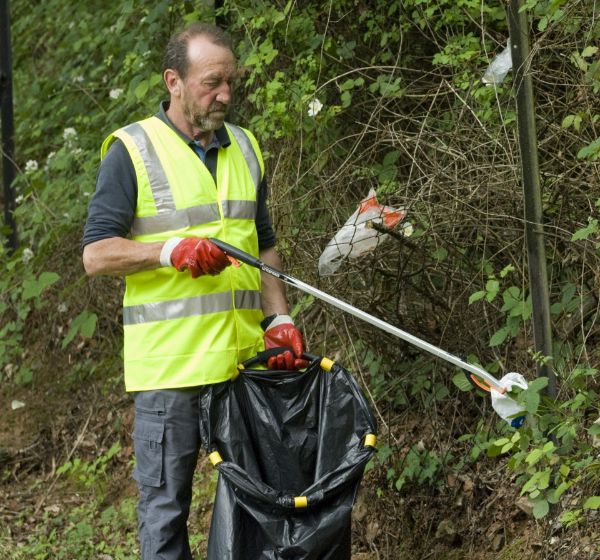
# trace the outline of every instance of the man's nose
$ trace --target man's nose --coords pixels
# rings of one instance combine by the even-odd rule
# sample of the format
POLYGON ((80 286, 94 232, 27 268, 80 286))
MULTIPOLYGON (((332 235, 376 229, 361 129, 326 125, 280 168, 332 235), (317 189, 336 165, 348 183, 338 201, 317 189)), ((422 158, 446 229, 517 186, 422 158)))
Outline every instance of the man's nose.
POLYGON ((231 84, 227 83, 228 82, 223 82, 220 86, 216 96, 216 100, 221 103, 228 104, 231 99, 232 89, 231 84))

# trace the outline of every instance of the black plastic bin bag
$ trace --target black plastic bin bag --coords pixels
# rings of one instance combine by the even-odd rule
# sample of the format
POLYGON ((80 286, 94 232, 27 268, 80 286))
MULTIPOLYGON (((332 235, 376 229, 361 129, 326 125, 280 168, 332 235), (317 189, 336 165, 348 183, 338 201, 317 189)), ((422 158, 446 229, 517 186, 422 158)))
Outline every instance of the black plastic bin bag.
POLYGON ((345 560, 351 558, 351 511, 366 464, 374 452, 376 424, 363 393, 350 373, 330 360, 312 357, 309 367, 303 372, 249 369, 250 365, 265 358, 264 353, 246 364, 231 384, 216 385, 207 396, 204 440, 219 474, 208 544, 208 560, 345 560))

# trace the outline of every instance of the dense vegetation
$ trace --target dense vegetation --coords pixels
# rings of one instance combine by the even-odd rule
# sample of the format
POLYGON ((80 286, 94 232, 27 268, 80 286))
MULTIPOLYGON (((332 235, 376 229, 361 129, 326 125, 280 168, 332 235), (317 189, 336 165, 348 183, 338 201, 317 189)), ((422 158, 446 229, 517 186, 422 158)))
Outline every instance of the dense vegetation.
MULTIPOLYGON (((537 362, 550 359, 558 377, 558 398, 552 402, 544 396, 542 379, 518 396, 529 414, 527 424, 516 432, 497 419, 485 398, 470 387, 461 372, 299 293, 288 293, 311 350, 335 357, 358 375, 380 420, 380 447, 366 480, 371 516, 355 539, 376 558, 427 557, 435 537, 449 549, 464 547, 468 559, 487 550, 477 529, 492 526, 502 515, 488 512, 495 500, 509 508, 521 493, 533 514, 519 528, 502 521, 506 538, 497 548, 498 558, 520 558, 516 543, 526 525, 544 543, 534 551, 523 549, 523 557, 568 558, 560 543, 591 538, 589 550, 570 546, 576 558, 594 558, 595 513, 600 507, 597 410, 600 181, 599 166, 600 15, 596 3, 579 0, 527 0, 524 4, 531 21, 532 55, 530 65, 535 93, 554 344, 553 357, 534 352, 524 232, 523 202, 512 74, 494 88, 480 79, 492 59, 504 49, 508 36, 504 2, 486 0, 287 2, 231 0, 218 15, 235 39, 242 68, 232 120, 253 129, 265 151, 278 244, 290 273, 443 348, 478 363, 497 376, 516 369, 533 381, 537 362), (406 208, 415 233, 409 238, 393 234, 369 256, 345 263, 333 277, 319 278, 316 265, 322 249, 372 187, 384 204, 406 208), (440 526, 451 517, 463 518, 444 542, 440 526)), ((117 3, 21 0, 12 4, 17 164, 21 172, 15 182, 20 249, 13 255, 0 248, 0 380, 8 430, 30 413, 46 429, 32 453, 22 441, 0 444, 0 479, 5 492, 21 482, 24 499, 0 512, 9 523, 0 527, 0 554, 22 558, 134 558, 135 545, 133 500, 110 484, 129 469, 130 444, 120 416, 128 402, 122 397, 119 312, 120 283, 113 279, 86 279, 80 264, 80 237, 103 138, 116 127, 155 112, 165 92, 161 85, 160 58, 168 36, 185 22, 215 17, 203 2, 130 0, 117 3), (77 498, 55 511, 43 501, 58 488, 77 498), (85 403, 92 397, 110 404, 99 421, 85 403), (44 408, 44 402, 70 402, 63 415, 44 408), (28 403, 24 409, 6 412, 14 395, 28 403), (100 431, 84 446, 89 421, 100 431)), ((201 551, 201 534, 193 544, 201 551)))

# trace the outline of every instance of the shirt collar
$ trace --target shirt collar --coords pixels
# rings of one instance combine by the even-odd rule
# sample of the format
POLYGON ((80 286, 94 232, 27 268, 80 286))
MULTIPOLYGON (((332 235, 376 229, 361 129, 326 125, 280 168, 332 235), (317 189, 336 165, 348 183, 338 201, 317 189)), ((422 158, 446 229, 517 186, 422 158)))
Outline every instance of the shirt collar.
MULTIPOLYGON (((196 144, 193 138, 190 137, 175 126, 169 118, 166 113, 169 107, 169 101, 161 101, 159 111, 154 115, 161 120, 176 132, 187 145, 196 144)), ((226 128, 224 124, 223 126, 215 131, 215 136, 207 148, 214 147, 221 147, 225 148, 232 144, 226 128)))

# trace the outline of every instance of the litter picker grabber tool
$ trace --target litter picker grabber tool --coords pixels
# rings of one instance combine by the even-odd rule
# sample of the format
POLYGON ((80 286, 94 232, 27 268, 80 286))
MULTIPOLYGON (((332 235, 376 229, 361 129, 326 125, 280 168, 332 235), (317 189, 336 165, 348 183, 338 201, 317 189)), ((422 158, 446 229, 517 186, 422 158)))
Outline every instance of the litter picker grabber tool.
POLYGON ((382 330, 403 340, 472 374, 471 377, 477 385, 488 390, 492 388, 499 393, 503 394, 507 391, 496 378, 481 368, 468 363, 449 353, 421 339, 355 307, 282 272, 269 266, 260 260, 233 246, 212 237, 210 240, 228 255, 279 279, 285 283, 313 296, 382 330))

